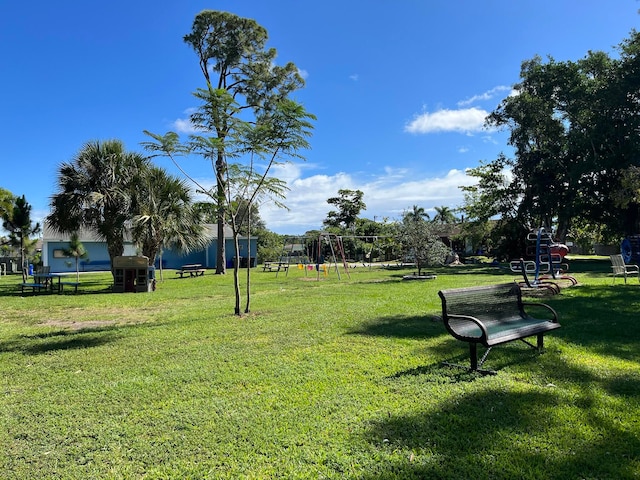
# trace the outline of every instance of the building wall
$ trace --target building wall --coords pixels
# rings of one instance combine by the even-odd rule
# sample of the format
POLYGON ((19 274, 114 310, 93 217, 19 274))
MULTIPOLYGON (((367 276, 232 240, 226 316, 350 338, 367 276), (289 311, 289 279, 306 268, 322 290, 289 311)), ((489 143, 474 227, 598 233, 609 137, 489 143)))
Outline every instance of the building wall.
MULTIPOLYGON (((190 253, 185 255, 171 250, 166 250, 160 255, 156 256, 155 266, 160 267, 160 258, 164 269, 177 269, 186 264, 200 264, 207 268, 216 268, 216 252, 217 240, 213 240, 207 249, 190 253)), ((68 241, 51 241, 44 238, 43 245, 43 264, 51 267, 51 271, 57 273, 76 271, 75 259, 71 257, 61 257, 62 251, 68 247, 68 241)), ((79 271, 97 271, 110 270, 110 260, 105 242, 89 241, 82 241, 83 245, 88 254, 88 260, 79 259, 79 271)), ((226 238, 226 267, 232 267, 235 254, 233 238, 226 238)), ((246 258, 247 246, 249 242, 247 238, 240 238, 239 247, 241 257, 246 258)), ((253 260, 252 267, 256 265, 257 239, 251 237, 251 256, 253 260)), ((125 255, 136 255, 135 246, 129 243, 125 245, 125 255)))

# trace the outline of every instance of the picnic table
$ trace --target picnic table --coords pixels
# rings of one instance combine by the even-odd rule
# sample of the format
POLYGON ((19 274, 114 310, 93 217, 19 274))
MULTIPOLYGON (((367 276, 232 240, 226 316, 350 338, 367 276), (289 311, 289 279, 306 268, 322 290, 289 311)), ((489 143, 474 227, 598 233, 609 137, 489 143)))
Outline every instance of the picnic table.
POLYGON ((176 274, 180 275, 181 279, 183 276, 188 274, 190 277, 199 276, 203 276, 206 270, 202 266, 201 264, 186 264, 188 265, 183 265, 180 269, 176 271, 176 274))
POLYGON ((287 262, 264 262, 263 267, 263 271, 277 271, 279 272, 282 268, 282 270, 287 271, 289 267, 289 263, 287 262))
POLYGON ((42 290, 49 291, 52 293, 55 291, 62 294, 64 286, 74 287, 74 293, 77 293, 79 282, 69 281, 62 281, 64 275, 57 273, 46 273, 38 272, 33 274, 33 282, 20 283, 22 293, 24 293, 25 289, 31 288, 32 292, 38 293, 42 290))

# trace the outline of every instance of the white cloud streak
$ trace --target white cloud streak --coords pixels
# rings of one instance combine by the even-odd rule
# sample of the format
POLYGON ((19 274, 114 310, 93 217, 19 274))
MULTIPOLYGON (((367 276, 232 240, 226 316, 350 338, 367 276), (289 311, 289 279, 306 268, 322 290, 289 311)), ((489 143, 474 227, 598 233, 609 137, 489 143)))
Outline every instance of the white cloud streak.
POLYGON ((473 104, 478 102, 491 100, 495 98, 497 94, 501 94, 504 92, 511 92, 512 88, 508 86, 497 86, 481 94, 472 96, 468 99, 458 102, 458 106, 465 107, 473 104))

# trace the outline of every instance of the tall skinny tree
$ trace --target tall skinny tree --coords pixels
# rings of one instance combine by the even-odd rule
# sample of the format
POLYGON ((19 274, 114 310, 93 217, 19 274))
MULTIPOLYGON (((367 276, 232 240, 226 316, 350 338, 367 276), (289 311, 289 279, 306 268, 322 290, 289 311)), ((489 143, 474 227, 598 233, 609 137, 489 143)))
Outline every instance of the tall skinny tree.
POLYGON ((66 256, 73 257, 75 261, 76 278, 76 282, 79 282, 79 260, 80 258, 84 259, 88 258, 88 253, 80 240, 77 232, 74 232, 71 236, 69 241, 68 248, 63 250, 63 251, 66 256))
POLYGON ((15 197, 11 211, 6 214, 3 223, 3 228, 9 232, 9 240, 11 245, 19 248, 21 258, 22 274, 23 282, 27 282, 26 251, 30 237, 40 232, 40 224, 31 222, 31 206, 26 200, 24 194, 20 197, 15 197))
POLYGON ((224 226, 226 214, 226 167, 229 156, 234 153, 233 138, 237 139, 239 118, 246 119, 252 115, 256 118, 274 110, 278 102, 286 98, 293 91, 303 86, 304 82, 293 62, 282 66, 275 65, 276 52, 275 48, 266 49, 267 31, 254 20, 240 17, 227 12, 204 10, 196 16, 190 33, 184 36, 184 41, 193 48, 198 57, 200 67, 207 87, 196 92, 196 96, 205 101, 206 109, 194 114, 193 121, 210 141, 210 147, 199 152, 212 163, 216 174, 216 186, 214 199, 217 207, 217 253, 216 273, 225 273, 225 253, 224 226))

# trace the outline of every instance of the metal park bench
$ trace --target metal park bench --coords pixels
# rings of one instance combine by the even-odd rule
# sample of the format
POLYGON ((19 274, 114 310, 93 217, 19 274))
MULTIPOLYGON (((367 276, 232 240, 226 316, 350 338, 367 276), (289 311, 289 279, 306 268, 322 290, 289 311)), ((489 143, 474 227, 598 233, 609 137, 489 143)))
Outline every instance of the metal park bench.
POLYGON ((543 348, 543 338, 545 333, 560 328, 557 315, 553 308, 543 303, 523 302, 521 288, 513 283, 443 290, 438 293, 442 302, 442 318, 447 331, 456 339, 469 343, 470 355, 470 370, 482 373, 496 373, 491 371, 479 369, 482 365, 493 346, 516 340, 520 340, 541 352, 543 348), (543 310, 549 318, 545 319, 534 318, 525 311, 524 306, 543 310), (478 343, 488 348, 482 358, 478 362, 477 351, 478 343), (537 345, 530 344, 525 338, 537 336, 537 345))

